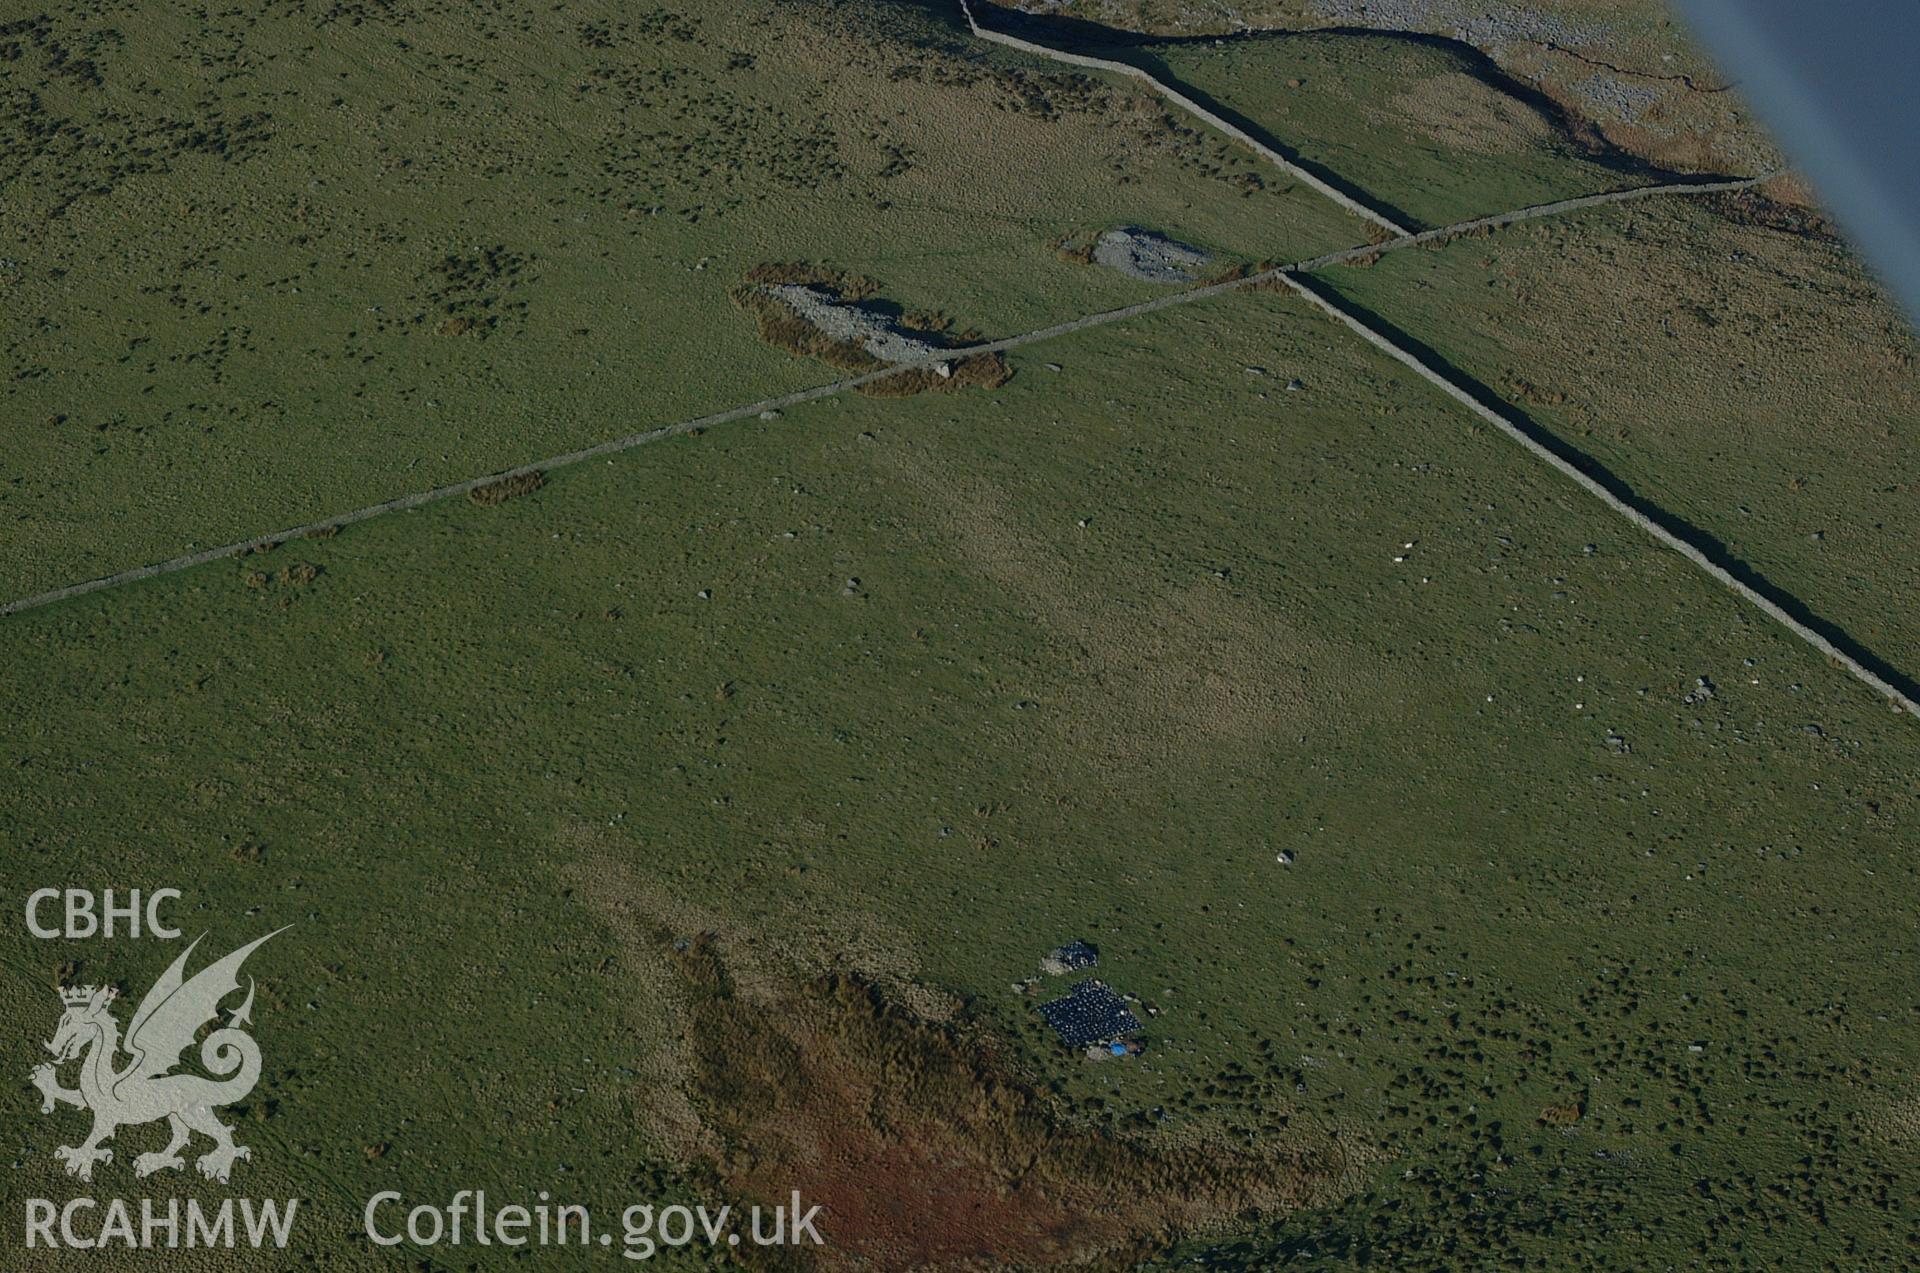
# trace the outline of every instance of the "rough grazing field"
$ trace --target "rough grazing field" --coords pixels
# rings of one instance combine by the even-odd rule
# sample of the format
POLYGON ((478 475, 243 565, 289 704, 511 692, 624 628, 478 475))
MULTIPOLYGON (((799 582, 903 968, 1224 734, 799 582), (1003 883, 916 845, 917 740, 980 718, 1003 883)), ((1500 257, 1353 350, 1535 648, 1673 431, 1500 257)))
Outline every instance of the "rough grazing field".
POLYGON ((1500 211, 1644 182, 1643 165, 1613 150, 1592 133, 1582 139, 1552 103, 1461 48, 1351 32, 1147 44, 1132 51, 1138 60, 1237 112, 1314 164, 1364 191, 1371 204, 1391 209, 1401 225, 1445 225, 1500 211))
POLYGON ((1370 270, 1331 270, 1323 277, 1346 297, 1430 345, 1446 360, 1694 526, 1854 637, 1909 679, 1920 675, 1920 632, 1904 599, 1920 590, 1920 459, 1913 450, 1920 403, 1912 328, 1844 246, 1777 208, 1744 199, 1718 209, 1682 200, 1598 210, 1492 237, 1386 257, 1370 270))
POLYGON ((1135 90, 984 51, 959 33, 956 7, 758 0, 635 8, 591 0, 534 7, 425 0, 208 9, 89 0, 0 23, 0 470, 0 518, 8 529, 0 592, 6 599, 288 525, 819 382, 819 368, 763 347, 727 302, 727 287, 763 261, 816 260, 874 277, 890 301, 999 336, 1139 298, 1146 289, 1059 261, 1050 245, 1059 235, 1135 221, 1226 253, 1291 259, 1363 240, 1361 225, 1135 90))
MULTIPOLYGON (((244 1124, 250 1189, 312 1199, 301 1255, 350 1267, 357 1201, 382 1186, 425 1197, 550 1187, 608 1210, 635 1199, 809 1191, 837 1199, 822 1267, 957 1267, 981 1235, 914 1217, 992 1215, 1003 1265, 1129 1265, 1181 1236, 1216 1267, 1895 1268, 1914 1240, 1902 1182, 1917 1167, 1912 844, 1920 738, 1863 688, 1292 298, 1248 294, 1025 350, 998 391, 825 402, 570 470, 491 508, 457 501, 7 620, 8 739, 0 759, 0 875, 8 885, 113 878, 182 887, 222 943, 294 920, 260 970, 268 1074, 244 1124), (1103 975, 1150 1007, 1142 1057, 1093 1066, 1049 1040, 1019 982, 1069 937, 1098 941, 1103 975)), ((50 1028, 57 978, 148 979, 164 956, 129 943, 62 970, 12 924, 0 930, 0 1010, 50 1028)), ((73 1190, 47 1158, 64 1133, 17 1083, 0 1100, 17 1149, 5 1197, 73 1190)), ((499 1249, 465 1248, 459 1267, 519 1267, 499 1249)))
POLYGON ((1476 50, 1597 128, 1611 143, 1650 162, 1687 171, 1763 172, 1780 166, 1779 153, 1739 96, 1694 43, 1666 0, 1517 0, 1495 5, 1468 0, 1211 0, 1022 0, 1016 7, 1161 35, 1185 37, 1233 35, 1251 31, 1315 29, 1368 29, 1452 43, 1463 50, 1476 50))
MULTIPOLYGON (((176 1262, 188 1268, 395 1268, 357 1232, 372 1193, 587 1203, 603 1227, 631 1202, 821 1202, 824 1252, 739 1261, 754 1268, 1896 1268, 1911 1260, 1920 1115, 1914 842, 1920 733, 1857 682, 1295 297, 1251 290, 1019 349, 951 393, 833 398, 1 620, 0 878, 10 899, 43 885, 183 890, 182 925, 220 951, 292 923, 253 963, 265 1074, 237 1117, 245 1194, 306 1199, 293 1251, 176 1262), (1092 1064, 1045 1029, 1043 955, 1078 937, 1145 1023, 1140 1056, 1092 1064)), ((1221 269, 1360 243, 1363 228, 1137 91, 971 43, 945 3, 465 4, 400 0, 203 10, 94 2, 0 22, 2 584, 15 595, 830 379, 857 354, 757 310, 743 283, 831 283, 904 332, 1003 335, 1152 294, 1083 251, 1105 228, 1136 225, 1205 249, 1221 269)), ((1794 593, 1903 672, 1920 674, 1913 592, 1912 336, 1812 216, 1750 200, 1611 209, 1327 273, 1325 279, 1794 593)), ((1504 83, 1463 46, 1348 33, 1131 46, 1349 183, 1427 222, 1643 180, 1606 145, 1681 167, 1760 153, 1680 40, 1638 0, 1526 5, 1490 28, 1460 5, 1324 3, 1248 14, 1254 26, 1359 22, 1460 36, 1550 95, 1504 83)), ((14 1025, 0 1201, 141 1193, 129 1166, 155 1129, 128 1129, 90 1186, 52 1160, 84 1116, 44 1117, 25 1077, 71 983, 147 987, 176 947, 38 942, 0 924, 0 1010, 14 1025)), ((1119 2, 1159 32, 1227 29, 1221 5, 1119 2)), ((555 1266, 472 1245, 404 1258, 423 1269, 555 1266)), ((153 1189, 215 1202, 229 1192, 190 1175, 153 1189)))

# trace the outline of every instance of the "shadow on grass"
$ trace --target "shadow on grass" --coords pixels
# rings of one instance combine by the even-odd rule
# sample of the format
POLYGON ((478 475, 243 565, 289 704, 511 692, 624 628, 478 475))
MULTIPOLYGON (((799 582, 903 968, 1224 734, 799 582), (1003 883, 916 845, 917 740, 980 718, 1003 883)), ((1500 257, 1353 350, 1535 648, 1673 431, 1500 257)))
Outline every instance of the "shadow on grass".
MULTIPOLYGON (((1180 78, 1153 49, 1193 45, 1212 45, 1222 41, 1275 43, 1306 38, 1339 37, 1406 44, 1439 51, 1454 59, 1465 74, 1538 113, 1566 145, 1588 161, 1641 185, 1702 178, 1659 167, 1621 149, 1546 93, 1508 74, 1484 52, 1466 42, 1434 34, 1337 26, 1297 31, 1251 31, 1229 36, 1153 36, 1068 17, 1031 14, 977 2, 974 11, 984 27, 1063 51, 1124 63, 1143 71, 1230 123, 1343 194, 1372 206, 1399 224, 1417 229, 1431 226, 1403 208, 1306 157, 1261 124, 1180 78)), ((908 0, 918 6, 960 23, 958 0, 908 0)))

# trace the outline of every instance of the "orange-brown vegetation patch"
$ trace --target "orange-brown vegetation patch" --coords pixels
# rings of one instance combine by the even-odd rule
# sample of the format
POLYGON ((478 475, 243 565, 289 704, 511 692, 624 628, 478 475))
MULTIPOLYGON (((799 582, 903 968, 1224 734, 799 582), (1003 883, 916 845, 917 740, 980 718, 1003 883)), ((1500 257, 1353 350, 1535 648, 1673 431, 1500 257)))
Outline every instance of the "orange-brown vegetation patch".
POLYGON ((1059 234, 1049 241, 1048 245, 1059 259, 1071 264, 1091 266, 1095 263, 1094 245, 1097 234, 1091 233, 1059 234))
POLYGON ((857 392, 873 397, 888 398, 908 397, 926 391, 955 392, 967 388, 996 389, 1012 378, 1012 370, 1001 354, 996 352, 962 359, 950 365, 950 375, 943 377, 930 368, 917 368, 859 386, 857 392))
POLYGON ((1757 187, 1708 197, 1705 202, 1716 213, 1734 224, 1759 227, 1810 238, 1829 239, 1838 237, 1833 223, 1816 205, 1804 200, 1804 187, 1796 181, 1780 180, 1763 188, 1757 187))
POLYGON ((868 277, 809 262, 773 262, 754 266, 743 277, 743 284, 756 287, 786 284, 819 287, 850 301, 865 300, 877 295, 880 289, 878 282, 868 277))
POLYGON ((754 317, 761 341, 789 353, 812 358, 842 370, 859 373, 880 369, 883 364, 858 345, 829 338, 763 289, 782 284, 815 287, 849 303, 870 298, 877 293, 878 284, 872 279, 808 262, 763 263, 750 269, 729 295, 734 304, 754 317))
POLYGON ((683 1001, 686 1081, 700 1131, 690 1142, 729 1192, 745 1199, 783 1200, 796 1188, 808 1205, 821 1205, 819 1267, 885 1270, 1128 1266, 1181 1235, 1215 1231, 1334 1194, 1344 1162, 1330 1140, 1253 1150, 1144 1134, 1136 1138, 1080 1125, 1004 1066, 989 1043, 966 1025, 927 1019, 867 978, 845 971, 788 984, 770 996, 762 974, 751 990, 736 985, 718 939, 703 937, 687 942, 660 941, 683 1001))
MULTIPOLYGON (((761 341, 789 353, 814 359, 840 370, 862 375, 888 366, 859 345, 829 337, 764 288, 782 283, 812 287, 850 303, 874 298, 879 286, 874 280, 812 263, 768 263, 750 269, 729 295, 734 304, 754 318, 761 341)), ((997 353, 957 357, 944 376, 931 367, 914 368, 856 388, 859 393, 878 398, 902 398, 929 391, 954 392, 967 388, 998 388, 1014 374, 1006 359, 997 353)), ((982 341, 982 334, 972 329, 954 335, 952 318, 940 313, 906 312, 897 321, 901 328, 946 338, 946 343, 962 346, 982 341)))
POLYGON ((1250 277, 1257 271, 1257 267, 1249 263, 1238 263, 1228 267, 1217 273, 1200 281, 1199 286, 1210 286, 1237 281, 1250 277))
POLYGON ((1566 1102, 1547 1105, 1540 1111, 1536 1121, 1542 1126, 1566 1127, 1576 1125, 1585 1115, 1585 1104, 1581 1099, 1566 1102))
POLYGON ((755 286, 741 286, 729 294, 734 303, 755 318, 759 338, 765 343, 789 353, 814 359, 841 370, 857 373, 879 370, 884 364, 857 345, 832 339, 804 320, 789 306, 755 286))
POLYGON ((545 485, 544 473, 536 471, 484 484, 469 491, 468 496, 473 503, 486 507, 496 506, 512 498, 537 491, 545 485))

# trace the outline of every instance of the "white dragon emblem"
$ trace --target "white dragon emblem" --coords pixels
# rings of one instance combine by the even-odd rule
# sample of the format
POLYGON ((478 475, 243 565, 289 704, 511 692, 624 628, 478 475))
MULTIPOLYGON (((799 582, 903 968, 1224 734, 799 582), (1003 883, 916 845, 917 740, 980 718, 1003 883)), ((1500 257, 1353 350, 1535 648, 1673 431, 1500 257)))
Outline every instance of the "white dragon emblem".
POLYGON ((257 1043, 240 1027, 249 1025, 255 987, 249 977, 246 998, 223 1027, 209 1032, 200 1046, 200 1063, 218 1080, 191 1073, 171 1074, 201 1029, 217 1020, 222 1000, 239 989, 238 972, 246 957, 284 928, 246 945, 185 979, 184 970, 199 938, 161 975, 136 1008, 122 1044, 119 1025, 111 1011, 118 992, 109 987, 75 987, 60 991, 65 1010, 47 1048, 55 1060, 35 1067, 30 1077, 43 1096, 43 1114, 64 1103, 93 1111, 94 1128, 81 1146, 60 1146, 53 1152, 72 1176, 91 1181, 94 1164, 112 1162, 113 1150, 102 1147, 120 1127, 167 1119, 172 1136, 165 1149, 136 1156, 136 1176, 185 1167, 179 1152, 196 1131, 212 1139, 216 1146, 195 1163, 202 1176, 225 1183, 236 1160, 251 1157, 248 1148, 234 1144, 230 1129, 214 1117, 214 1108, 243 1099, 255 1086, 262 1067, 257 1043), (56 1067, 81 1057, 78 1090, 61 1088, 56 1067), (132 1058, 122 1069, 115 1066, 122 1050, 132 1058))

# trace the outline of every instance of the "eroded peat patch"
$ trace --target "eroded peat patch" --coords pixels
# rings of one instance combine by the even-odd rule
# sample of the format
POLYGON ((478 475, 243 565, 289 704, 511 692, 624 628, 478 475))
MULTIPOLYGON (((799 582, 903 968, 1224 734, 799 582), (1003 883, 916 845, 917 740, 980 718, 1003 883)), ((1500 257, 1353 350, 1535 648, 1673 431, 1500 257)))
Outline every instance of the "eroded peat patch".
POLYGON ((784 1197, 793 1190, 823 1207, 824 1268, 932 1269, 971 1267, 1126 1267, 1182 1236, 1222 1231, 1233 1223, 1337 1198, 1349 1162, 1330 1138, 1302 1130, 1283 1142, 1231 1147, 1210 1139, 1098 1130, 1012 1069, 993 1039, 962 1013, 939 1021, 862 973, 734 977, 730 942, 710 932, 675 938, 662 929, 642 954, 668 968, 687 1039, 683 1080, 699 1131, 680 1148, 739 1198, 784 1197))

